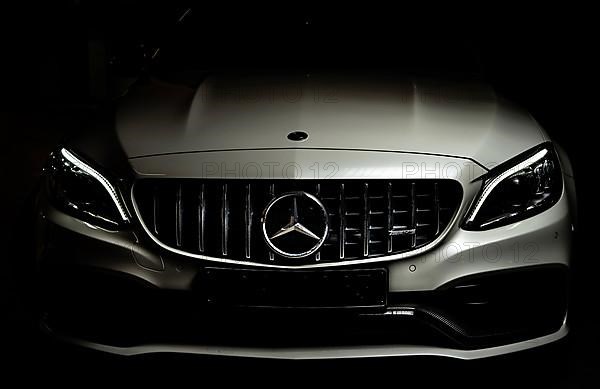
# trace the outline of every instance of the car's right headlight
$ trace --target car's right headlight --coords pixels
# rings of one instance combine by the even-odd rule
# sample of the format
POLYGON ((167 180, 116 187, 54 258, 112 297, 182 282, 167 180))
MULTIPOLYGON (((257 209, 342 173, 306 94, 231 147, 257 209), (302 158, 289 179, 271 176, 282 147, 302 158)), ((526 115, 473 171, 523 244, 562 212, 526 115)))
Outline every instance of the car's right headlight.
POLYGON ((483 183, 482 187, 466 216, 462 228, 468 230, 485 230, 513 223, 543 212, 558 202, 562 193, 563 185, 561 169, 557 154, 550 143, 546 143, 528 151, 513 159, 496 167, 482 177, 483 183))
POLYGON ((62 211, 89 223, 106 229, 115 230, 121 228, 129 222, 130 218, 126 208, 117 189, 110 180, 76 154, 65 148, 61 148, 51 154, 50 158, 44 170, 46 192, 52 204, 62 211))

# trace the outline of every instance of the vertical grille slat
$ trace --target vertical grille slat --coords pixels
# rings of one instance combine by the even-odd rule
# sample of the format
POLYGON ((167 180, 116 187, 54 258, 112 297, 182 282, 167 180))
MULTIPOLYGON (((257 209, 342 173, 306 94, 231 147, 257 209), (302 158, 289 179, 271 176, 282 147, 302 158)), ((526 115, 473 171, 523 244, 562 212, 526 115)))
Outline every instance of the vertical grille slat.
POLYGON ((201 254, 205 251, 205 230, 206 208, 205 183, 200 186, 200 192, 198 198, 198 232, 199 230, 198 239, 198 249, 201 254))
POLYGON ((388 230, 387 237, 387 252, 390 253, 393 251, 393 238, 390 232, 393 228, 393 215, 394 217, 392 183, 388 181, 386 190, 387 198, 387 232, 388 230))
POLYGON ((252 229, 252 222, 253 214, 252 203, 251 194, 252 196, 251 189, 251 184, 246 184, 245 209, 245 258, 250 260, 251 256, 251 251, 252 229))
MULTIPOLYGON (((410 214, 411 212, 410 228, 416 230, 417 221, 416 220, 416 212, 417 208, 416 199, 416 183, 412 181, 410 189, 410 214)), ((417 234, 414 232, 411 236, 411 240, 410 247, 413 248, 416 246, 416 242, 417 234)))
MULTIPOLYGON (((268 201, 270 201, 275 198, 275 184, 271 183, 268 187, 268 201)), ((275 256, 273 252, 269 250, 268 254, 268 258, 270 262, 276 261, 275 260, 275 256)))
POLYGON ((440 233, 441 232, 440 227, 441 227, 440 214, 440 206, 439 191, 439 187, 438 182, 434 183, 434 205, 435 229, 435 233, 436 235, 440 233))
POLYGON ((183 239, 182 240, 183 230, 183 215, 182 192, 182 185, 179 185, 177 189, 176 196, 175 224, 175 231, 176 243, 177 247, 181 247, 183 239))
MULTIPOLYGON (((317 183, 315 187, 315 194, 317 197, 321 197, 321 184, 319 183, 317 183)), ((320 261, 321 257, 321 251, 318 251, 315 255, 315 261, 318 262, 320 261)))
POLYGON ((222 215, 221 224, 222 229, 221 244, 222 255, 227 257, 228 253, 228 249, 229 219, 229 207, 228 188, 228 184, 222 184, 222 193, 221 197, 222 207, 221 211, 222 215))
POLYGON ((363 245, 363 256, 368 258, 369 252, 369 248, 370 232, 369 225, 370 227, 369 218, 369 196, 368 198, 369 190, 368 183, 364 183, 362 188, 363 194, 363 229, 362 233, 363 245))
POLYGON ((346 219, 345 196, 345 186, 342 182, 339 189, 339 215, 340 219, 339 236, 339 258, 343 260, 345 257, 346 233, 346 219))
MULTIPOLYGON (((329 263, 351 261, 400 254, 423 247, 438 238, 447 229, 458 209, 462 198, 462 188, 458 182, 450 180, 279 180, 171 179, 148 179, 136 181, 133 194, 139 214, 148 233, 168 247, 204 257, 224 258, 254 263, 299 266, 312 263, 329 263), (292 191, 304 191, 317 197, 324 205, 328 214, 329 232, 323 245, 317 252, 303 258, 290 259, 275 253, 265 242, 260 222, 266 205, 276 197, 292 191)), ((277 223, 284 223, 290 216, 281 214, 277 223)), ((303 218, 303 210, 299 209, 299 219, 303 218)))
MULTIPOLYGON (((318 198, 321 197, 321 185, 320 183, 316 183, 315 188, 315 194, 318 198)), ((315 262, 320 262, 321 258, 321 250, 320 250, 316 252, 315 257, 315 262)))

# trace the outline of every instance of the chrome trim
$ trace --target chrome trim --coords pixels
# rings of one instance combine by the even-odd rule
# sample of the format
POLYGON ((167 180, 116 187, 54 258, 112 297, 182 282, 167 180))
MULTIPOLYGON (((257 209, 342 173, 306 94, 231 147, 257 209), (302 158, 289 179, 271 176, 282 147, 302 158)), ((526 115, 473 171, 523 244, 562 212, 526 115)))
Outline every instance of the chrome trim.
POLYGON ((222 246, 222 254, 227 257, 228 253, 228 244, 229 222, 229 200, 227 194, 228 184, 223 184, 222 189, 222 224, 221 222, 222 228, 222 240, 221 238, 222 246))
MULTIPOLYGON (((322 184, 318 183, 316 185, 316 190, 315 192, 316 196, 320 196, 321 192, 321 185, 322 184)), ((315 261, 318 262, 321 260, 321 255, 320 251, 317 251, 315 255, 315 261)))
POLYGON ((345 193, 345 189, 344 182, 340 184, 339 194, 340 198, 339 211, 340 224, 339 231, 339 237, 338 235, 340 255, 339 256, 340 260, 344 260, 345 256, 346 229, 346 224, 345 193))
POLYGON ((175 233, 177 246, 180 247, 182 246, 183 219, 182 198, 182 186, 180 183, 176 196, 176 211, 175 215, 176 221, 176 228, 175 233))
MULTIPOLYGON (((410 229, 414 229, 415 231, 416 232, 416 184, 412 181, 411 188, 411 224, 410 229)), ((411 243, 411 248, 414 248, 416 245, 416 233, 414 233, 412 234, 411 243)))
POLYGON ((288 258, 302 258, 311 255, 319 250, 328 236, 329 230, 329 224, 327 211, 325 207, 319 199, 313 195, 302 191, 285 193, 271 200, 266 206, 261 219, 262 227, 263 237, 268 247, 279 255, 288 258), (318 205, 323 215, 324 227, 323 235, 319 237, 300 223, 299 220, 297 205, 297 197, 305 196, 318 205), (291 218, 290 223, 273 236, 269 236, 267 232, 266 226, 268 214, 274 204, 283 199, 293 197, 294 204, 293 209, 293 214, 291 218), (271 241, 275 238, 293 231, 296 231, 308 236, 314 237, 314 239, 318 239, 317 243, 310 249, 304 252, 296 253, 289 253, 282 250, 271 241))
POLYGON ((387 189, 387 232, 388 230, 387 239, 387 249, 388 253, 393 252, 393 237, 390 233, 393 228, 393 209, 392 192, 393 194, 392 187, 392 182, 388 182, 387 189))
POLYGON ((198 224, 199 229, 200 233, 199 240, 199 251, 204 252, 205 220, 206 211, 205 198, 205 187, 204 182, 201 186, 201 191, 199 195, 198 224))
POLYGON ((252 223, 253 211, 251 199, 251 188, 250 184, 246 185, 245 210, 245 255, 246 259, 251 259, 251 243, 252 223))
MULTIPOLYGON (((273 183, 272 182, 269 186, 269 194, 271 198, 271 200, 275 198, 275 184, 273 183)), ((275 261, 275 256, 273 252, 271 251, 268 252, 269 260, 270 261, 275 261)))
MULTIPOLYGON (((136 183, 134 182, 130 190, 130 196, 136 216, 142 228, 152 241, 162 248, 173 253, 187 257, 221 263, 235 264, 268 268, 291 269, 314 268, 346 266, 357 264, 362 264, 386 262, 409 258, 417 256, 429 251, 436 246, 449 234, 452 229, 458 229, 457 221, 460 216, 464 214, 465 208, 472 199, 464 196, 465 191, 463 186, 463 197, 457 210, 445 229, 437 238, 425 246, 406 252, 393 255, 343 261, 314 263, 302 265, 283 265, 267 264, 258 262, 237 260, 223 258, 219 258, 198 254, 194 254, 171 247, 163 243, 154 236, 145 224, 141 216, 140 211, 134 196, 134 190, 136 183)), ((274 256, 269 252, 269 259, 274 262, 274 256)), ((457 181, 462 186, 462 182, 457 181)), ((275 188, 272 184, 271 188, 275 188)))
POLYGON ((269 185, 269 194, 272 200, 275 196, 275 184, 273 183, 269 185))
POLYGON ((440 206, 439 191, 438 182, 434 183, 434 203, 435 209, 434 207, 436 222, 436 236, 440 231, 440 206))
POLYGON ((368 187, 368 183, 364 183, 363 186, 363 229, 362 233, 363 245, 363 254, 366 258, 369 254, 369 243, 370 237, 369 224, 370 226, 369 219, 369 208, 368 187))

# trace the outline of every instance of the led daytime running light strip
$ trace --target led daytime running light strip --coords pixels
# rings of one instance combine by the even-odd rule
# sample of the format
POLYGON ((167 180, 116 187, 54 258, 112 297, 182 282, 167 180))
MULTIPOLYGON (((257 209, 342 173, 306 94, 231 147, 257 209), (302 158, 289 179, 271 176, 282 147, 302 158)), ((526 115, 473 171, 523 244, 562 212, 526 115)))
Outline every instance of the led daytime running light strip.
POLYGON ((512 167, 505 171, 501 174, 497 176, 491 181, 486 185, 482 193, 474 207, 467 221, 469 222, 473 222, 477 214, 487 198, 491 194, 495 187, 499 184, 506 178, 517 172, 522 170, 540 160, 548 153, 548 149, 543 149, 538 152, 534 155, 522 162, 512 167))
POLYGON ((127 222, 129 221, 129 217, 119 198, 116 190, 114 187, 107 179, 94 169, 74 156, 73 154, 64 148, 62 148, 61 153, 64 158, 81 170, 94 178, 106 189, 117 208, 118 211, 122 219, 127 222))

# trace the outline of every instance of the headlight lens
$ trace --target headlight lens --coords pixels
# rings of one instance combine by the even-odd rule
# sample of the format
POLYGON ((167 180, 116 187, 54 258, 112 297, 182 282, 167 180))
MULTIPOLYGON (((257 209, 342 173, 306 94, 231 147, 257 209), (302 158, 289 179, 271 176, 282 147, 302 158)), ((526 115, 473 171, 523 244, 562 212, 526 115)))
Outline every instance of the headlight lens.
POLYGON ((96 169, 86 163, 72 152, 62 147, 61 149, 51 154, 50 159, 45 169, 46 183, 46 190, 53 205, 65 212, 80 219, 103 228, 114 230, 119 228, 129 222, 128 213, 115 186, 96 169))
POLYGON ((560 198, 562 191, 562 175, 558 158, 551 144, 544 144, 533 149, 512 160, 493 169, 483 178, 483 185, 481 190, 466 217, 463 228, 469 230, 485 230, 509 224, 535 215, 553 206, 560 198))

